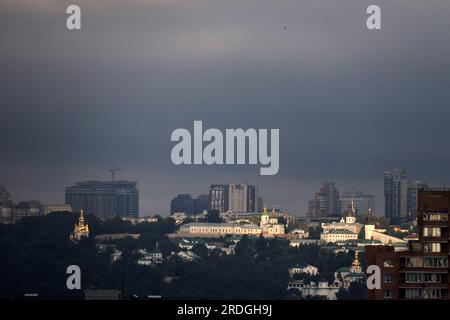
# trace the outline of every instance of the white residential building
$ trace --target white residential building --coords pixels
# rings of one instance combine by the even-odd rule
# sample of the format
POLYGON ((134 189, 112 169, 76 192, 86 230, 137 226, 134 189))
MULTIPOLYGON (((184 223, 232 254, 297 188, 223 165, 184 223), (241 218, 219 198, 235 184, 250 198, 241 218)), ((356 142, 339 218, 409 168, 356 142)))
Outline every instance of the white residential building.
POLYGON ((229 223, 207 223, 193 222, 180 226, 180 233, 193 234, 201 236, 216 235, 253 235, 257 236, 261 233, 261 229, 257 225, 249 224, 242 225, 229 223))
POLYGON ((141 256, 141 258, 136 261, 139 265, 151 266, 152 265, 162 263, 163 259, 163 255, 159 248, 159 244, 157 241, 156 245, 155 250, 150 252, 145 249, 141 249, 137 251, 141 256))
POLYGON ((323 297, 328 300, 337 300, 336 294, 342 286, 342 285, 336 278, 335 281, 330 284, 325 280, 320 281, 319 283, 311 282, 309 284, 305 284, 303 280, 292 281, 287 284, 287 289, 295 289, 299 291, 304 298, 309 296, 312 297, 323 297))
POLYGON ((356 222, 354 202, 352 202, 352 205, 345 218, 342 218, 337 224, 336 222, 330 223, 322 223, 321 227, 323 231, 320 237, 324 242, 328 243, 332 243, 344 241, 349 240, 354 240, 358 238, 358 235, 362 227, 362 225, 356 222))
POLYGON ((292 278, 294 274, 298 274, 305 273, 311 275, 315 275, 319 274, 318 268, 314 266, 308 264, 306 265, 298 265, 298 264, 288 269, 289 274, 291 278, 292 278))
POLYGON ((194 222, 183 225, 180 226, 179 233, 183 234, 196 235, 200 237, 230 235, 241 235, 258 236, 262 234, 265 237, 272 237, 277 235, 281 235, 285 233, 285 228, 283 224, 278 223, 278 218, 274 216, 269 216, 266 209, 261 215, 260 226, 253 224, 222 223, 212 223, 194 222))
POLYGON ((332 230, 324 232, 321 233, 320 238, 323 242, 328 243, 333 243, 345 241, 350 240, 355 240, 358 238, 358 234, 345 229, 343 230, 332 230))
POLYGON ((113 253, 110 256, 110 262, 113 263, 121 259, 122 256, 122 252, 118 250, 115 249, 113 253))
POLYGON ((156 216, 143 216, 139 217, 124 217, 122 218, 123 220, 131 222, 132 225, 134 225, 142 223, 155 223, 158 221, 158 217, 156 216))
POLYGON ((407 242, 408 241, 392 236, 391 236, 385 233, 387 231, 384 229, 376 229, 374 225, 365 225, 364 227, 365 239, 368 240, 380 240, 382 245, 395 245, 406 244, 407 242))
POLYGON ((48 205, 44 205, 43 208, 43 214, 45 215, 49 214, 53 212, 65 212, 69 213, 72 212, 72 208, 70 205, 64 204, 50 204, 48 205))
POLYGON ((298 238, 302 239, 310 237, 309 236, 309 232, 306 231, 302 229, 295 229, 291 231, 290 234, 294 235, 298 238))
POLYGON ((303 245, 315 244, 318 245, 322 244, 323 241, 318 239, 291 239, 290 242, 289 246, 294 248, 298 248, 303 245))
POLYGON ((188 216, 184 213, 175 213, 170 216, 170 217, 176 221, 174 222, 178 225, 180 225, 187 217, 188 216))
POLYGON ((175 254, 175 255, 179 257, 183 260, 187 262, 190 262, 201 259, 200 258, 200 257, 193 252, 191 251, 181 251, 175 254))

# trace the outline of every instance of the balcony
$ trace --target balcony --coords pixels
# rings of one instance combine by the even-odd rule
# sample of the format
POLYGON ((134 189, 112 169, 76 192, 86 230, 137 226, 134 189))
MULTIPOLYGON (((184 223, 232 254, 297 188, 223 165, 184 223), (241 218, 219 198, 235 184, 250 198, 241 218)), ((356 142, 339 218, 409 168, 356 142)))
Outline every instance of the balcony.
POLYGON ((432 273, 437 273, 441 274, 446 275, 448 271, 448 268, 446 267, 402 267, 399 269, 399 273, 415 272, 432 273))
POLYGON ((400 289, 415 288, 419 289, 428 288, 435 288, 446 289, 448 288, 448 284, 446 283, 409 283, 401 282, 399 283, 399 287, 400 289))
POLYGON ((429 273, 438 273, 444 276, 445 278, 447 275, 448 269, 446 268, 441 268, 423 267, 403 267, 399 269, 398 272, 403 274, 412 272, 429 273))
POLYGON ((448 226, 449 218, 449 214, 447 213, 423 213, 421 218, 422 225, 436 226, 437 225, 448 226))
POLYGON ((444 235, 440 236, 432 236, 422 237, 421 241, 424 242, 438 242, 445 243, 449 242, 449 239, 447 235, 444 235))

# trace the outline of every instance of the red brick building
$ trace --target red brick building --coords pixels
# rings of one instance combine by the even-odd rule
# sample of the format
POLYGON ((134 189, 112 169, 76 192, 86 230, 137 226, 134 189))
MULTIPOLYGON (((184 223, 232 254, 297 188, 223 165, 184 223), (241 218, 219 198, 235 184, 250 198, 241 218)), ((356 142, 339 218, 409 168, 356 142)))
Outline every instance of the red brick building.
POLYGON ((450 210, 450 191, 439 189, 420 189, 418 193, 417 221, 419 240, 409 242, 409 247, 407 251, 395 252, 392 246, 366 246, 366 257, 367 265, 379 265, 381 272, 381 289, 368 290, 368 299, 393 299, 397 300, 424 299, 450 299, 449 292, 449 267, 448 260, 450 252, 449 244, 450 210))

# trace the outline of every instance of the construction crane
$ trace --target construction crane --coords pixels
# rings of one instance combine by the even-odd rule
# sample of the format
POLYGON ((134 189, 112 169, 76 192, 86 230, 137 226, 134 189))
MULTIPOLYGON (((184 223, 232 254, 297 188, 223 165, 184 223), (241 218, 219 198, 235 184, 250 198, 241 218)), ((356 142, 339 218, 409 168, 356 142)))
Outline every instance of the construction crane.
POLYGON ((115 172, 122 170, 122 168, 116 168, 112 167, 109 171, 111 172, 112 176, 112 181, 114 181, 115 176, 115 172))

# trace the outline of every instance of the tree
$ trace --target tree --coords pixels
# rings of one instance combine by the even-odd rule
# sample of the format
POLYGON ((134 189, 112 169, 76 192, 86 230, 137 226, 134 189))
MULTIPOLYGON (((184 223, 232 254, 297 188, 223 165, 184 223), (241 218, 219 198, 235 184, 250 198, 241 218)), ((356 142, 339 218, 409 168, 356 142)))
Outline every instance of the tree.
POLYGON ((359 282, 351 282, 349 288, 347 289, 341 288, 336 294, 337 299, 340 300, 364 300, 366 297, 366 287, 363 283, 359 282))
POLYGON ((218 210, 212 209, 214 210, 209 210, 206 217, 206 221, 209 223, 219 223, 223 222, 222 218, 220 217, 220 213, 218 210))
MULTIPOLYGON (((251 238, 244 235, 236 247, 236 255, 221 255, 219 251, 209 255, 204 245, 195 246, 193 251, 204 259, 192 262, 186 262, 174 256, 152 267, 137 265, 136 260, 140 257, 134 250, 140 248, 155 249, 156 241, 165 257, 180 249, 164 233, 173 229, 173 219, 163 219, 156 223, 145 223, 133 225, 115 219, 113 223, 102 220, 94 216, 86 216, 92 232, 107 233, 124 230, 142 235, 138 240, 132 238, 108 241, 122 251, 122 259, 115 263, 110 262, 111 247, 104 251, 98 248, 94 236, 77 242, 69 241, 69 235, 78 218, 78 214, 51 214, 43 217, 25 218, 16 224, 6 225, 0 224, 0 298, 23 297, 23 293, 36 292, 43 298, 50 297, 63 298, 72 297, 81 299, 83 294, 81 290, 67 290, 66 283, 66 267, 73 264, 80 266, 83 275, 82 288, 121 289, 124 282, 126 298, 136 294, 140 296, 155 294, 168 298, 239 299, 284 299, 291 296, 286 291, 286 284, 289 280, 288 268, 298 263, 314 265, 319 268, 320 276, 303 276, 317 282, 319 277, 325 277, 330 281, 334 271, 340 267, 350 265, 353 259, 353 253, 338 254, 322 249, 317 245, 305 245, 298 248, 289 248, 289 242, 283 239, 251 238), (167 277, 174 277, 174 281, 163 281, 167 277)), ((362 288, 352 287, 350 293, 352 298, 361 296, 362 288)))
POLYGON ((363 226, 360 230, 360 232, 358 234, 358 239, 365 239, 365 229, 363 226))
POLYGON ((207 258, 208 256, 209 251, 207 247, 203 244, 195 244, 192 249, 192 253, 193 252, 197 255, 202 258, 207 258))
POLYGON ((251 255, 254 253, 250 239, 246 236, 243 236, 240 241, 236 244, 235 251, 237 255, 251 255))
POLYGON ((194 222, 195 220, 190 217, 188 217, 184 219, 181 224, 182 225, 194 222))
POLYGON ((310 227, 309 230, 309 238, 314 239, 320 239, 320 235, 322 230, 321 229, 320 227, 310 227))
POLYGON ((297 300, 301 299, 302 295, 300 291, 298 289, 294 288, 290 288, 287 292, 287 299, 292 300, 297 300))
POLYGON ((267 250, 269 242, 268 240, 261 235, 260 236, 256 241, 256 248, 259 253, 261 253, 267 250))

